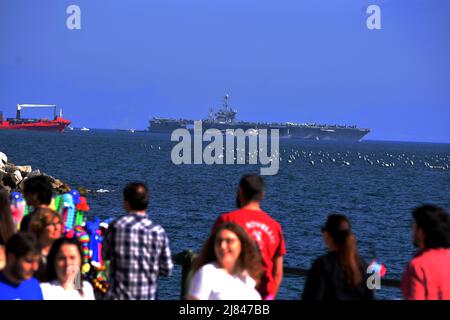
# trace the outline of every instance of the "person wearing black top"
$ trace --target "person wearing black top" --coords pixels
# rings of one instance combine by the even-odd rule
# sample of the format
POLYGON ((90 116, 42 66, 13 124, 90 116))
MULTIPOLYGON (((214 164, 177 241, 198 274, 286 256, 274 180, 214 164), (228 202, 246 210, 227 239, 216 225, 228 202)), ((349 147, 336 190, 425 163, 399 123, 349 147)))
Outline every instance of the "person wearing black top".
POLYGON ((366 262, 358 256, 355 237, 352 233, 350 223, 346 216, 339 214, 332 214, 328 216, 326 224, 322 229, 324 241, 330 251, 313 262, 311 269, 308 272, 307 277, 302 296, 302 300, 374 300, 374 291, 369 289, 366 284, 369 275, 365 272, 368 266, 366 262))
POLYGON ((45 208, 49 206, 51 202, 52 198, 52 185, 48 177, 43 175, 38 175, 25 180, 24 185, 24 197, 27 203, 27 205, 33 207, 33 211, 32 211, 22 219, 20 226, 20 230, 25 232, 29 231, 30 220, 31 221, 35 215, 36 210, 39 208, 45 208))

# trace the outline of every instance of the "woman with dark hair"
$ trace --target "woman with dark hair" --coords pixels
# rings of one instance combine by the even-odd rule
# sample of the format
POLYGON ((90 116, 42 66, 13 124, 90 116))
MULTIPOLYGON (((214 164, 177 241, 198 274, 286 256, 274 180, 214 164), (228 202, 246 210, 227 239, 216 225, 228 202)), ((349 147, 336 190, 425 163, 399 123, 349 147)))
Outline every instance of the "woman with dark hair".
POLYGON ((332 214, 328 216, 326 224, 322 228, 324 241, 329 250, 327 254, 317 259, 313 264, 308 273, 302 297, 303 300, 370 300, 374 299, 374 292, 368 288, 366 284, 368 276, 366 272, 368 265, 358 256, 356 242, 356 238, 351 231, 351 224, 346 216, 339 214, 332 214))
POLYGON ((413 229, 413 245, 418 248, 418 252, 414 256, 407 266, 403 275, 401 288, 405 299, 410 300, 450 300, 450 216, 443 208, 433 205, 423 205, 413 210, 412 215, 414 220, 413 229))
POLYGON ((259 279, 261 268, 260 255, 256 245, 250 238, 241 226, 233 223, 224 223, 214 230, 205 244, 200 255, 194 262, 193 269, 194 275, 192 280, 188 299, 195 300, 260 300, 261 296, 255 288, 259 279))
POLYGON ((0 190, 0 245, 5 245, 8 239, 13 235, 14 235, 16 230, 12 216, 9 197, 8 193, 6 191, 0 190))
POLYGON ((0 190, 0 270, 2 270, 6 263, 5 250, 5 246, 10 237, 14 235, 16 231, 12 216, 10 205, 9 196, 6 191, 0 190))
POLYGON ((88 282, 82 280, 81 265, 82 267, 82 250, 78 241, 74 238, 62 238, 55 241, 50 251, 48 256, 46 273, 48 282, 41 285, 44 300, 95 300, 93 289, 92 285, 88 282))

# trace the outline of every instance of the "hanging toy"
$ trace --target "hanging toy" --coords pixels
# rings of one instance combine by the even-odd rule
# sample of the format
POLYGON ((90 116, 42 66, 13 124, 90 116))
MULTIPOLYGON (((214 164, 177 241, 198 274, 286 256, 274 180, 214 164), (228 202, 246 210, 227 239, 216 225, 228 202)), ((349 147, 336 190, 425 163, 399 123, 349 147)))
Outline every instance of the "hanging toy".
POLYGON ((82 226, 84 221, 84 219, 83 212, 79 210, 76 211, 75 226, 82 226))
POLYGON ((51 199, 51 201, 49 205, 48 204, 48 208, 56 212, 57 212, 55 204, 55 199, 54 195, 51 199))
POLYGON ((64 238, 73 239, 75 237, 75 233, 74 230, 67 230, 64 234, 64 238))
POLYGON ((379 263, 375 260, 373 260, 369 266, 368 269, 372 271, 373 272, 377 273, 381 276, 379 277, 383 277, 385 276, 387 272, 387 268, 383 264, 379 263))
POLYGON ((62 214, 62 208, 63 210, 62 203, 63 203, 62 199, 62 195, 56 195, 54 199, 54 211, 58 212, 61 216, 62 214))
POLYGON ((85 197, 81 196, 78 197, 79 200, 77 204, 76 205, 76 214, 75 225, 84 225, 84 212, 86 212, 90 210, 90 208, 87 203, 87 199, 85 197))
POLYGON ((20 192, 12 192, 10 196, 11 204, 10 206, 13 219, 13 220, 18 231, 20 228, 20 224, 24 216, 28 214, 28 209, 25 201, 22 196, 20 192))
POLYGON ((104 263, 102 257, 102 251, 103 239, 102 232, 99 230, 97 230, 97 235, 96 235, 98 243, 98 247, 97 250, 98 254, 97 258, 98 262, 98 268, 104 269, 104 263))
POLYGON ((96 270, 97 272, 92 281, 93 286, 96 291, 101 293, 104 294, 108 291, 109 285, 108 278, 109 268, 106 266, 110 263, 108 262, 107 261, 106 265, 100 266, 102 267, 96 270))
POLYGON ((99 228, 100 222, 99 218, 95 218, 95 219, 92 223, 91 221, 87 222, 86 227, 87 232, 90 238, 89 247, 91 263, 94 267, 99 268, 103 265, 103 261, 101 255, 103 237, 100 235, 99 228))
POLYGON ((74 225, 75 215, 75 204, 74 204, 72 195, 70 193, 66 193, 62 195, 62 214, 61 214, 64 225, 65 230, 69 230, 73 229, 74 225))
POLYGON ((82 273, 87 274, 90 270, 90 265, 89 246, 90 238, 82 226, 75 226, 75 228, 74 228, 77 238, 80 243, 82 247, 83 258, 82 269, 82 273))
POLYGON ((98 291, 103 294, 106 294, 109 288, 109 284, 106 279, 102 276, 98 276, 92 280, 92 283, 94 290, 98 291))
POLYGON ((372 261, 367 269, 372 271, 373 272, 377 273, 381 276, 379 277, 384 277, 387 272, 387 268, 382 264, 377 262, 376 246, 376 242, 372 242, 372 249, 371 247, 372 255, 372 261))
POLYGON ((78 190, 74 189, 72 189, 69 193, 72 195, 73 201, 75 205, 78 205, 80 202, 80 194, 78 190))

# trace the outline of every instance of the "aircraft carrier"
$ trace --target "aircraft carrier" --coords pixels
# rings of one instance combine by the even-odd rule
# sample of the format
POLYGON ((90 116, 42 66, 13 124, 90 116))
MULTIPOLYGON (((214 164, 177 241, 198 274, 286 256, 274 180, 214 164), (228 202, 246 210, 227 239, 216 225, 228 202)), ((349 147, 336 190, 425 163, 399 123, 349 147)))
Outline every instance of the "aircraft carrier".
MULTIPOLYGON (((210 109, 208 118, 201 121, 203 130, 212 128, 218 129, 226 133, 226 129, 241 129, 252 134, 257 134, 259 129, 279 129, 281 137, 310 140, 341 141, 359 141, 372 130, 364 128, 358 128, 357 126, 320 124, 312 123, 294 123, 292 122, 278 123, 236 121, 237 110, 233 109, 228 105, 229 95, 225 95, 221 109, 215 113, 213 109, 210 109)), ((172 133, 175 129, 182 128, 192 130, 195 120, 153 117, 149 122, 148 132, 157 133, 172 133)))

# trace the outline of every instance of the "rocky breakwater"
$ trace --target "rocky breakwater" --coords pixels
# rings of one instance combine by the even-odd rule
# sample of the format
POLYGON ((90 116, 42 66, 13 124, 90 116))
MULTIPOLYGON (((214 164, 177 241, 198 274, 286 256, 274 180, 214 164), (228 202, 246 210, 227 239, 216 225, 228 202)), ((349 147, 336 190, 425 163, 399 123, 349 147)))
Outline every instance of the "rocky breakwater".
POLYGON ((55 193, 63 193, 68 192, 71 188, 67 184, 60 180, 41 172, 38 170, 33 170, 31 166, 27 165, 16 165, 13 163, 8 161, 8 158, 6 154, 0 151, 0 190, 3 189, 9 192, 16 191, 22 192, 23 190, 24 182, 28 179, 34 176, 40 175, 44 175, 49 178, 55 193))

